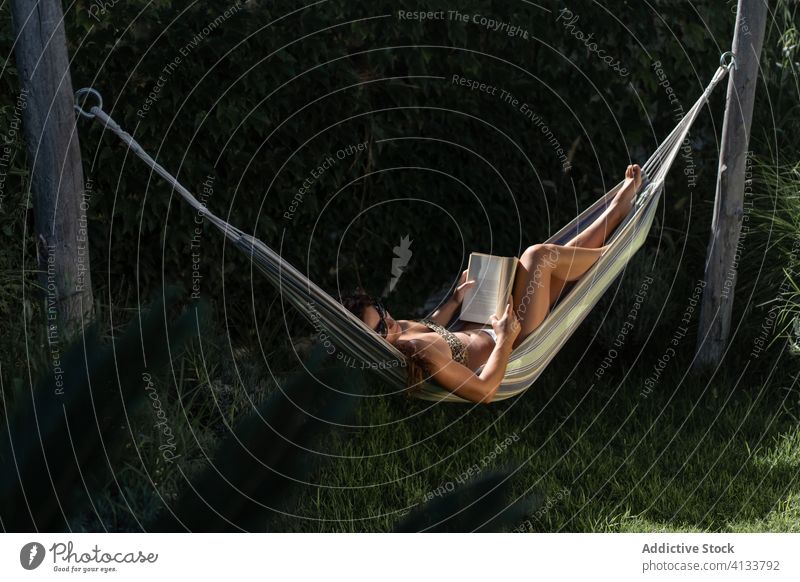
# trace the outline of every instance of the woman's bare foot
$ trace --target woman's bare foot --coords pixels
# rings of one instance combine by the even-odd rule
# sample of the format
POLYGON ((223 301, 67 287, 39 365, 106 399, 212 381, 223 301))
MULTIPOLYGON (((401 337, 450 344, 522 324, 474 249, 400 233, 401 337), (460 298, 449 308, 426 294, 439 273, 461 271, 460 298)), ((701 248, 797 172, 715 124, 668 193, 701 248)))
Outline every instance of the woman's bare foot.
POLYGON ((625 179, 623 185, 621 186, 614 199, 624 210, 626 214, 632 208, 635 196, 642 183, 642 173, 639 165, 635 164, 627 167, 625 174, 625 179))

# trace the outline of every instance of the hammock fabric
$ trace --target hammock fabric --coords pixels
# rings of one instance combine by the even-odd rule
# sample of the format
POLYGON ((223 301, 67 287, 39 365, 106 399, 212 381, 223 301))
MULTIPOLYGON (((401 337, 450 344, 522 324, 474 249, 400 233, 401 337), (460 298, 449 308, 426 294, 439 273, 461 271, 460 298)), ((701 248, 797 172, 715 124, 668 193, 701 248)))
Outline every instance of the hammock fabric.
MULTIPOLYGON (((731 53, 725 53, 713 77, 700 97, 642 167, 645 181, 637 195, 634 208, 606 243, 610 247, 556 304, 542 323, 511 354, 504 378, 492 401, 504 400, 520 394, 534 382, 624 268, 629 260, 643 245, 651 227, 667 174, 697 116, 713 90, 735 62, 731 53)), ((262 241, 239 230, 213 214, 189 191, 142 149, 138 143, 102 110, 102 99, 95 89, 83 88, 76 93, 77 102, 92 94, 99 102, 87 111, 78 103, 75 109, 84 117, 96 119, 121 139, 131 150, 175 189, 187 203, 199 211, 251 260, 284 297, 313 323, 321 323, 342 349, 367 364, 401 392, 406 387, 405 356, 381 337, 262 241)), ((624 182, 620 182, 572 221, 548 239, 545 243, 564 244, 593 222, 606 208, 624 182)), ((430 381, 413 391, 414 396, 423 400, 465 403, 469 401, 430 381)))

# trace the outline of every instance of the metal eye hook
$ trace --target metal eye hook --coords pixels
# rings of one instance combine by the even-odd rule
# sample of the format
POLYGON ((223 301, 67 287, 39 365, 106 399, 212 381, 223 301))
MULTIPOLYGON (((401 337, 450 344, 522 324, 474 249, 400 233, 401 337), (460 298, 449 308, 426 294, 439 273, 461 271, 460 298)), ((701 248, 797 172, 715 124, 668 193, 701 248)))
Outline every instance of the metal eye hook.
POLYGON ((738 64, 735 57, 734 52, 729 51, 722 54, 720 58, 720 65, 730 71, 732 65, 734 69, 738 69, 738 64))
POLYGON ((96 107, 102 111, 103 105, 103 100, 101 95, 96 89, 89 87, 78 89, 75 95, 75 102, 76 100, 75 109, 79 115, 90 119, 95 117, 95 114, 91 113, 91 108, 96 107), (97 105, 90 107, 88 112, 83 108, 80 102, 81 98, 88 95, 95 97, 97 101, 97 105))

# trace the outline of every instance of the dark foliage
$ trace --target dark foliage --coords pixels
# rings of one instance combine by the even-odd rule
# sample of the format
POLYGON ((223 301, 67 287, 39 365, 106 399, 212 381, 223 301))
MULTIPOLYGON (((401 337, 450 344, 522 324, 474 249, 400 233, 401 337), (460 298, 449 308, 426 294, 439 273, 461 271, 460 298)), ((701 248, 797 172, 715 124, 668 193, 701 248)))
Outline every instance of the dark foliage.
MULTIPOLYGON (((178 10, 170 3, 136 2, 117 3, 107 14, 92 19, 81 1, 67 14, 68 36, 73 42, 75 86, 94 85, 106 95, 107 109, 189 187, 200 194, 208 181, 208 208, 279 249, 285 257, 333 292, 359 284, 374 294, 384 288, 391 275, 392 249, 403 236, 410 235, 415 253, 392 300, 398 314, 418 307, 433 288, 456 279, 471 250, 511 255, 545 238, 619 179, 630 158, 641 162, 674 125, 677 113, 651 65, 659 60, 681 105, 686 110, 709 80, 733 29, 733 14, 714 3, 663 3, 622 21, 614 5, 577 4, 578 28, 594 36, 626 65, 630 75, 616 75, 556 20, 560 6, 546 1, 548 12, 522 2, 495 7, 475 0, 458 4, 460 13, 485 15, 527 29, 530 39, 510 37, 471 22, 415 22, 398 19, 396 2, 361 4, 334 0, 302 10, 294 3, 247 3, 219 22, 231 3, 215 0, 178 10), (520 110, 522 102, 543 120, 572 160, 566 173, 542 129, 520 110), (454 74, 499 87, 496 95, 470 90, 452 82, 454 74), (336 152, 361 142, 367 149, 337 159, 336 152), (501 88, 520 100, 516 108, 499 97, 501 88)), ((103 264, 106 255, 137 256, 136 281, 146 289, 157 287, 164 271, 190 281, 195 214, 99 129, 82 126, 82 142, 94 188, 91 209, 94 256, 103 264)), ((226 250, 220 236, 205 230, 199 252, 204 294, 226 301, 232 321, 251 321, 273 295, 257 278, 248 282, 246 260, 226 250), (237 272, 237 285, 222 287, 223 278, 237 272)), ((722 99, 720 92, 693 131, 695 170, 703 179, 713 175, 722 99)), ((679 159, 667 197, 667 221, 680 220, 690 196, 679 159)), ((124 284, 128 266, 112 260, 109 273, 97 274, 99 286, 124 284)), ((412 9, 441 8, 436 2, 420 2, 412 9)))
POLYGON ((199 315, 199 306, 180 315, 170 314, 176 293, 169 290, 163 302, 159 301, 128 326, 124 334, 108 345, 101 341, 96 326, 90 327, 83 336, 71 344, 27 395, 18 396, 10 413, 11 418, 0 434, 0 521, 5 531, 63 531, 69 529, 69 518, 87 508, 101 489, 114 486, 114 472, 122 447, 131 438, 128 419, 145 399, 143 375, 164 366, 177 349, 196 329, 199 315))

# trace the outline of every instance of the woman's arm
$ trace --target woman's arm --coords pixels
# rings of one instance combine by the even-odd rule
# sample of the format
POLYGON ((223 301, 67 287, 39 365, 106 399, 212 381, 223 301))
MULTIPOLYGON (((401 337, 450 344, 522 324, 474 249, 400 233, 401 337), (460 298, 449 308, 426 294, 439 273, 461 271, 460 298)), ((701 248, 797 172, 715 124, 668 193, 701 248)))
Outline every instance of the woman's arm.
POLYGON ((467 281, 467 270, 463 271, 456 288, 453 294, 445 304, 444 304, 431 315, 430 319, 439 324, 445 326, 449 323, 453 316, 462 304, 465 290, 474 285, 475 281, 467 281))
POLYGON ((428 361, 428 367, 434 380, 443 387, 468 400, 479 403, 487 404, 491 402, 503 379, 514 342, 521 329, 519 322, 513 311, 510 300, 502 318, 498 320, 494 315, 492 319, 492 326, 497 335, 496 345, 479 375, 468 368, 441 354, 435 356, 428 361))
POLYGON ((476 403, 489 404, 492 400, 500 385, 505 373, 514 340, 513 338, 498 336, 497 342, 490 356, 479 375, 468 368, 447 357, 436 357, 428 361, 428 366, 433 380, 443 387, 457 395, 476 403))
POLYGON ((430 319, 439 324, 445 326, 450 322, 453 316, 459 308, 461 303, 456 298, 451 296, 446 303, 445 303, 434 312, 430 317, 430 319))

